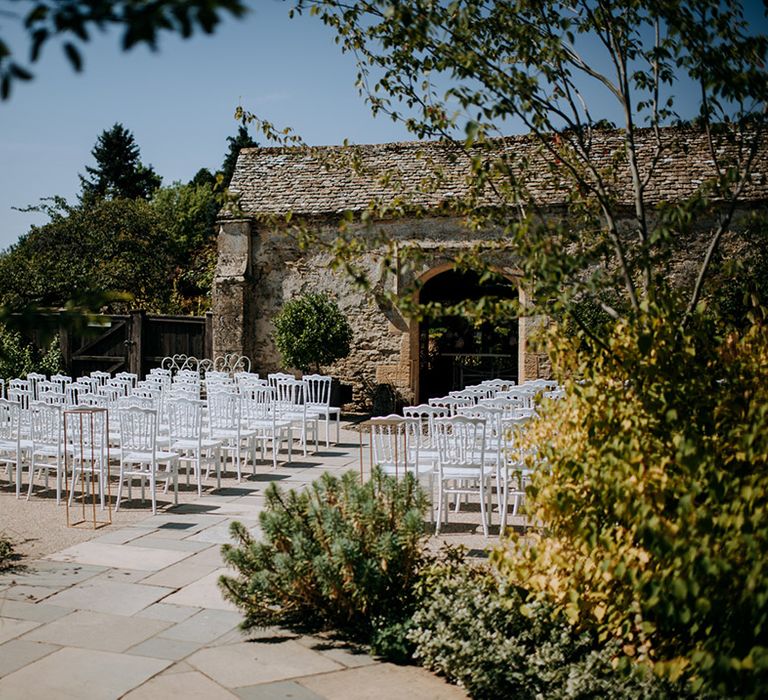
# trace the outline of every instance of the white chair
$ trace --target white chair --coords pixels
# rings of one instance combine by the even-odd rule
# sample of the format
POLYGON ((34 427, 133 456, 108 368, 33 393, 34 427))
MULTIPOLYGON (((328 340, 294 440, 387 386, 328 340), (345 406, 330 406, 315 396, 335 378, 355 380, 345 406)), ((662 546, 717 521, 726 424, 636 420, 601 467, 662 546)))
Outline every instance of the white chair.
POLYGON ((21 407, 19 403, 5 399, 0 399, 0 463, 5 464, 9 479, 13 478, 15 482, 16 498, 20 497, 23 456, 31 447, 31 441, 21 439, 20 424, 21 407))
POLYGON ((485 421, 461 416, 454 416, 450 418, 436 419, 435 423, 438 452, 438 497, 436 533, 439 533, 442 517, 447 523, 448 509, 447 505, 449 496, 477 495, 479 499, 483 531, 487 538, 489 530, 488 517, 494 472, 488 465, 485 456, 485 421))
MULTIPOLYGON (((435 470, 435 460, 420 455, 420 443, 421 423, 418 418, 406 418, 393 414, 372 418, 369 422, 371 429, 371 466, 378 465, 384 473, 398 478, 409 472, 420 482, 425 485, 431 507, 433 502, 433 481, 435 470)), ((434 521, 434 512, 432 508, 430 521, 434 521)))
POLYGON ((178 454, 174 452, 159 450, 157 444, 157 430, 158 418, 155 409, 126 405, 118 409, 120 429, 120 468, 116 510, 121 506, 123 484, 127 482, 129 500, 133 478, 139 478, 140 482, 142 503, 145 498, 145 481, 150 489, 153 515, 157 513, 156 496, 156 485, 160 464, 166 464, 165 479, 172 479, 174 487, 174 504, 178 504, 178 454))
POLYGON ((97 381, 99 386, 105 386, 111 377, 110 373, 102 371, 95 370, 90 373, 89 376, 97 381))
POLYGON ((336 445, 340 439, 340 421, 341 409, 330 405, 332 381, 332 377, 315 374, 303 376, 303 381, 305 385, 305 401, 309 410, 318 414, 325 424, 326 448, 330 447, 329 431, 331 417, 335 418, 336 445))
POLYGON ((471 406, 477 403, 473 397, 463 396, 448 396, 446 397, 436 397, 428 399, 428 404, 432 406, 450 409, 451 415, 456 415, 458 408, 471 406))
POLYGON ((29 485, 27 499, 31 496, 33 490, 35 473, 44 472, 46 490, 48 487, 49 470, 53 469, 56 473, 56 503, 60 503, 65 464, 64 455, 67 448, 63 439, 62 412, 63 406, 59 404, 48 404, 40 401, 31 403, 30 407, 31 433, 31 453, 29 485))
POLYGON ((533 472, 525 463, 525 457, 520 445, 522 433, 530 420, 529 416, 518 418, 504 418, 501 424, 504 441, 500 447, 501 483, 496 486, 501 488, 500 499, 500 535, 505 532, 508 506, 510 496, 514 497, 512 516, 516 515, 525 495, 526 486, 533 472))
POLYGON ((254 434, 252 430, 243 428, 241 421, 241 413, 240 398, 238 394, 230 391, 216 391, 207 395, 207 400, 209 427, 209 438, 220 442, 223 455, 230 454, 236 471, 238 483, 242 477, 242 462, 247 460, 248 453, 253 451, 252 438, 254 434))
POLYGON ((315 444, 315 453, 319 448, 318 434, 319 414, 314 409, 310 409, 304 400, 304 382, 289 376, 283 376, 272 380, 273 375, 269 375, 271 384, 275 390, 275 395, 273 404, 277 413, 278 420, 286 420, 298 426, 300 434, 300 440, 304 456, 307 456, 307 445, 311 435, 315 444))
MULTIPOLYGON (((241 391, 241 415, 243 424, 248 430, 253 432, 254 449, 257 442, 261 447, 261 458, 264 459, 267 446, 271 441, 273 458, 273 468, 277 468, 277 454, 284 440, 287 444, 288 464, 292 458, 292 425, 290 420, 279 418, 274 405, 274 389, 267 385, 253 385, 241 391)), ((255 453, 253 461, 255 473, 255 453)))
MULTIPOLYGON (((502 514, 503 484, 506 484, 503 473, 504 460, 507 437, 503 422, 505 414, 502 409, 483 405, 461 408, 459 415, 485 421, 485 460, 488 467, 493 470, 496 483, 497 505, 499 513, 502 514)), ((488 515, 489 525, 492 521, 490 509, 488 515)), ((460 505, 457 500, 456 507, 457 512, 460 505)))
POLYGON ((189 481, 189 468, 191 467, 195 475, 197 485, 198 495, 202 494, 201 478, 203 462, 209 466, 214 464, 217 481, 217 489, 221 484, 221 441, 203 437, 203 403, 198 400, 186 398, 172 398, 166 403, 167 408, 170 450, 179 454, 179 463, 186 465, 187 485, 189 481))
MULTIPOLYGON (((39 382, 47 380, 46 375, 35 372, 28 373, 26 378, 27 386, 31 392, 31 401, 38 401, 38 394, 37 387, 39 382)), ((11 380, 15 382, 20 380, 11 380)))

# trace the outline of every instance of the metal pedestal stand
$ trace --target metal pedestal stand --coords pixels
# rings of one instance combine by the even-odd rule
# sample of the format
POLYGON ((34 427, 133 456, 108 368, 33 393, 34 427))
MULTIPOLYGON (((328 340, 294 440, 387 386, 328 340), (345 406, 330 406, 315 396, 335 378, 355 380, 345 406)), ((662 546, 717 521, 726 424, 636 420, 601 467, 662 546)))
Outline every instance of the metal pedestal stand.
POLYGON ((110 483, 109 418, 107 409, 99 407, 83 407, 64 411, 63 418, 65 453, 65 482, 67 527, 83 526, 97 529, 112 523, 110 483), (97 497, 100 501, 99 511, 102 515, 106 512, 106 519, 97 517, 97 497), (69 473, 73 474, 71 492, 68 487, 67 481, 69 473), (79 482, 79 497, 74 493, 79 482), (78 511, 80 509, 80 518, 75 520, 78 511))

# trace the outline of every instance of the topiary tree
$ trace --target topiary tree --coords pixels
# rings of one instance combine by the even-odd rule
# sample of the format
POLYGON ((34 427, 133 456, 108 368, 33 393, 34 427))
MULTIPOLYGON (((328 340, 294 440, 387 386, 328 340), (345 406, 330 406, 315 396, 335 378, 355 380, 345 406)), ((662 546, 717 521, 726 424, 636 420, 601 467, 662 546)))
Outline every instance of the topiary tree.
POLYGON ((325 294, 309 293, 288 301, 273 321, 275 328, 274 339, 283 362, 287 366, 296 367, 304 371, 312 370, 319 371, 321 365, 328 365, 349 355, 352 336, 351 326, 335 301, 325 294))

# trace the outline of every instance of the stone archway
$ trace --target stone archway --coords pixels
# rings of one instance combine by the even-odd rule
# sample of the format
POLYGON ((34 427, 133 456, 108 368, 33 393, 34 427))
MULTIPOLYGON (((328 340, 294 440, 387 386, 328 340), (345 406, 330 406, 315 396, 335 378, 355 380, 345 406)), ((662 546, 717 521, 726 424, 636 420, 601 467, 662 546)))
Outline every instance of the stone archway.
MULTIPOLYGON (((503 326, 486 323, 477 327, 467 318, 456 316, 446 316, 441 318, 411 323, 412 385, 418 401, 425 401, 432 396, 445 395, 448 391, 492 377, 502 377, 519 381, 519 351, 520 333, 517 319, 503 326)), ((478 273, 456 271, 451 263, 434 268, 420 277, 421 286, 417 299, 419 303, 436 302, 451 304, 467 299, 476 300, 483 296, 510 298, 518 298, 520 294, 517 279, 504 273, 504 280, 481 284, 478 273)))

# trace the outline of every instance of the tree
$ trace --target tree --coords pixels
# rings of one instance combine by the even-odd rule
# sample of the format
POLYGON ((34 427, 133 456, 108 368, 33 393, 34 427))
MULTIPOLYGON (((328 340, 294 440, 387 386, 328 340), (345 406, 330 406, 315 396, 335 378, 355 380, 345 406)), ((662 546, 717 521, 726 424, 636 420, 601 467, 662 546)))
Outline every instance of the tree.
POLYGON ((112 128, 103 132, 98 138, 95 146, 91 153, 96 162, 96 167, 86 166, 86 172, 89 177, 80 176, 82 191, 80 197, 83 204, 90 204, 100 199, 131 198, 149 199, 152 194, 160 185, 162 178, 149 166, 143 165, 140 160, 140 150, 135 141, 133 134, 119 123, 115 123, 112 128))
MULTIPOLYGON (((34 227, 0 257, 0 305, 19 310, 31 305, 58 308, 73 299, 103 299, 106 293, 121 292, 131 296, 132 306, 159 312, 168 304, 174 267, 168 233, 161 225, 160 217, 150 204, 143 199, 97 200, 92 206, 70 208, 44 225, 34 227)), ((106 310, 113 312, 126 311, 127 303, 124 299, 110 303, 106 310)))
POLYGON ((44 45, 52 41, 61 40, 65 56, 75 70, 81 71, 83 63, 81 49, 95 30, 104 31, 115 26, 122 30, 121 44, 124 51, 142 43, 153 49, 157 48, 159 35, 163 32, 176 33, 187 39, 197 30, 212 33, 225 13, 238 17, 245 15, 246 7, 242 0, 156 0, 152 2, 137 2, 129 0, 34 0, 26 5, 24 13, 16 13, 4 8, 2 14, 5 19, 15 20, 23 24, 29 44, 29 59, 23 63, 18 62, 9 45, 0 37, 0 100, 9 99, 12 84, 18 80, 30 80, 33 76, 29 66, 40 59, 44 45))
POLYGON ((225 188, 229 186, 235 169, 237 158, 241 149, 244 148, 257 147, 258 143, 250 136, 246 126, 241 125, 236 136, 227 137, 229 147, 223 163, 221 167, 221 172, 223 176, 222 186, 225 188))
MULTIPOLYGON (((519 256, 535 299, 548 311, 569 312, 575 300, 591 299, 612 319, 638 316, 646 305, 671 295, 664 268, 677 249, 689 242, 693 227, 711 219, 700 267, 687 286, 685 299, 674 302, 681 317, 688 320, 700 301, 717 252, 730 227, 736 207, 763 155, 768 83, 764 68, 768 43, 767 35, 751 33, 742 3, 732 0, 689 0, 655 3, 632 0, 588 0, 500 3, 477 0, 442 2, 436 0, 370 1, 298 0, 296 11, 310 10, 337 31, 339 44, 358 58, 358 85, 374 111, 402 121, 418 137, 441 138, 470 169, 470 193, 453 208, 474 227, 500 227, 507 233, 504 245, 519 256), (698 92, 698 109, 691 127, 706 135, 713 175, 682 202, 658 208, 649 202, 649 183, 671 149, 661 127, 679 120, 678 102, 691 102, 690 94, 679 95, 686 85, 698 92), (526 188, 526 172, 533 159, 549 163, 551 184, 570 194, 566 210, 554 218, 526 188), (590 105, 596 92, 611 102, 621 120, 614 149, 606 155, 592 141, 597 129, 605 126, 605 115, 594 114, 590 105), (491 138, 512 123, 528 130, 535 148, 523 158, 502 148, 491 138), (638 151, 639 129, 649 129, 654 143, 651 154, 638 151), (600 291, 609 288, 616 294, 611 304, 600 291), (467 138, 454 139, 463 130, 467 138)), ((370 221, 387 217, 387 203, 377 203, 366 216, 370 221)), ((469 263, 487 269, 478 255, 469 263)))
POLYGON ((313 370, 319 373, 321 365, 328 365, 349 355, 352 336, 352 329, 343 313, 333 299, 324 294, 310 293, 292 299, 287 302, 279 314, 274 319, 275 331, 274 340, 285 364, 306 371, 313 370))
MULTIPOLYGON (((567 617, 575 629, 593 630, 603 643, 618 643, 615 661, 619 669, 639 661, 672 680, 684 681, 695 696, 759 697, 768 677, 768 611, 764 569, 768 556, 766 477, 766 314, 753 307, 746 329, 737 334, 720 318, 703 313, 707 281, 724 271, 739 201, 765 175, 768 36, 752 29, 743 3, 732 0, 595 0, 494 2, 487 0, 297 0, 297 11, 311 10, 337 31, 340 45, 358 57, 360 88, 375 111, 402 120, 417 137, 441 138, 468 172, 469 194, 450 205, 472 227, 500 229, 507 235, 499 245, 517 256, 538 311, 567 315, 580 330, 571 341, 552 333, 549 345, 557 372, 568 380, 565 400, 546 404, 522 451, 546 463, 529 493, 537 537, 497 550, 494 563, 526 596, 526 606, 541 598, 567 617), (662 127, 683 122, 683 103, 696 109, 686 128, 703 139, 713 175, 702 182, 686 182, 689 194, 667 203, 652 194, 654 175, 675 150, 674 135, 662 127), (567 194, 564 205, 554 210, 525 187, 533 162, 547 164, 547 185, 567 194), (672 282, 668 271, 676 257, 697 244, 702 248, 694 275, 672 282), (528 130, 531 149, 513 153, 492 137, 512 123, 528 130), (613 113, 594 113, 595 93, 612 102, 613 113), (618 121, 608 140, 596 137, 607 116, 618 121), (588 324, 578 308, 596 309, 597 324, 588 324)), ((759 246, 761 222, 742 218, 739 224, 747 245, 759 246)), ((487 272, 494 255, 460 255, 455 263, 487 272)), ((363 213, 363 221, 386 220, 397 208, 380 201, 363 213)), ((765 27, 763 8, 753 26, 765 27)), ((367 240, 352 241, 365 255, 367 240)), ((344 244, 349 216, 340 224, 344 244)), ((380 250, 388 241, 370 236, 380 250)))

